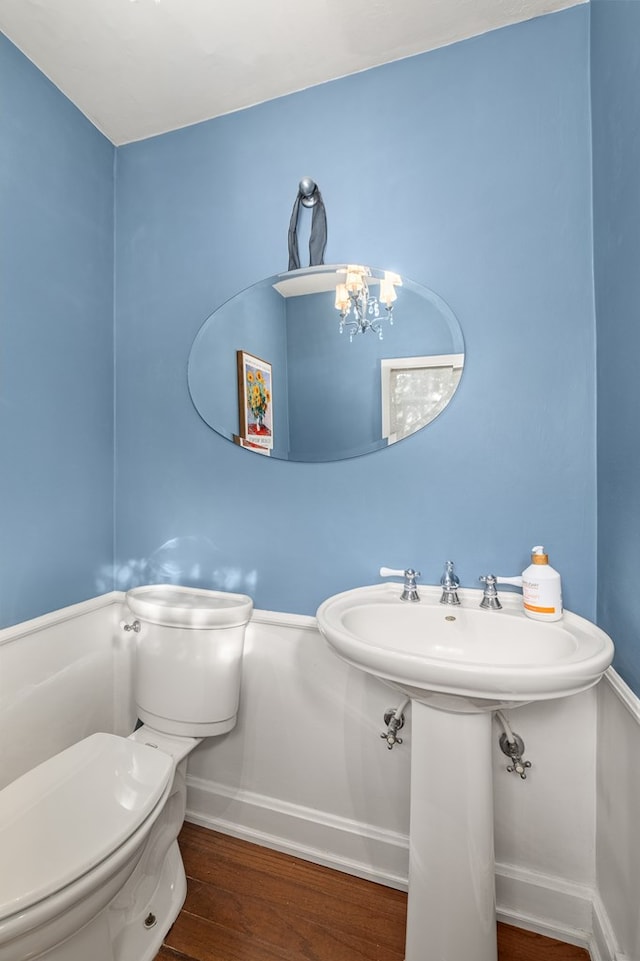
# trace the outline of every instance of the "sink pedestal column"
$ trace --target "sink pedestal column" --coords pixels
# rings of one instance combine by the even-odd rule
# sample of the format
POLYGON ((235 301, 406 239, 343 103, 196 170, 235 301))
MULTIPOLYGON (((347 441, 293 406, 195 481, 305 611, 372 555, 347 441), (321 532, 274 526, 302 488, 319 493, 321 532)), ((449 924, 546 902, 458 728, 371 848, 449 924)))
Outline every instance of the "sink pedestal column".
POLYGON ((412 699, 411 737, 410 849, 407 928, 405 961, 497 961, 495 901, 491 736, 492 713, 456 714, 432 708, 412 699))

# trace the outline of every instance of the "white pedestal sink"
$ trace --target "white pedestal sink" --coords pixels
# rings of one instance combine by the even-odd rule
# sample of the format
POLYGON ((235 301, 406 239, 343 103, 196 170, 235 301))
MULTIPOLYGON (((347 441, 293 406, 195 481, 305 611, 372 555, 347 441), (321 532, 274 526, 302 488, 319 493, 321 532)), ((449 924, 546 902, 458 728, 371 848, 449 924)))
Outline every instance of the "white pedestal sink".
POLYGON ((459 590, 460 607, 440 605, 441 588, 421 587, 419 602, 401 601, 399 584, 384 583, 335 595, 322 604, 316 613, 320 631, 337 655, 349 664, 374 675, 412 698, 411 793, 409 883, 405 961, 496 961, 492 770, 492 713, 496 709, 575 694, 596 684, 613 659, 613 645, 609 637, 592 623, 567 611, 561 621, 547 623, 531 620, 524 614, 520 595, 504 594, 500 612, 480 609, 481 591, 459 590))

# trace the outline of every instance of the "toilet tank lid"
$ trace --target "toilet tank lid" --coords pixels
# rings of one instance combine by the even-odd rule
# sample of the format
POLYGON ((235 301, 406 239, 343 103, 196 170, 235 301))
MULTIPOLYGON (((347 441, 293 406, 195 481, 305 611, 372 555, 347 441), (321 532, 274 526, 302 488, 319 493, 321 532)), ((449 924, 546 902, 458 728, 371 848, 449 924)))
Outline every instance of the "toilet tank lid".
POLYGON ((75 744, 25 774, 0 791, 0 852, 5 869, 0 872, 0 921, 52 895, 96 866, 126 841, 149 816, 162 797, 173 774, 173 761, 168 755, 149 746, 110 734, 97 733, 75 744))
POLYGON ((133 588, 126 593, 126 602, 133 614, 142 619, 155 624, 196 629, 214 629, 246 625, 252 616, 253 602, 249 595, 186 587, 168 584, 160 584, 133 588))

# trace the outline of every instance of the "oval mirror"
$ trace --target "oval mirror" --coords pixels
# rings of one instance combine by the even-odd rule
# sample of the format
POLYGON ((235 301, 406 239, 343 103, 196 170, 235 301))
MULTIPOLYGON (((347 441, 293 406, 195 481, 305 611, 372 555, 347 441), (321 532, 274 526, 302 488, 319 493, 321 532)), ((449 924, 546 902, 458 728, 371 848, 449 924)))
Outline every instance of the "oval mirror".
POLYGON ((454 313, 436 293, 392 272, 360 265, 325 265, 275 275, 242 291, 211 314, 197 334, 189 356, 188 381, 192 401, 203 420, 219 434, 252 451, 282 459, 309 462, 341 460, 381 449, 426 426, 447 406, 459 383, 464 363, 464 338, 454 313))

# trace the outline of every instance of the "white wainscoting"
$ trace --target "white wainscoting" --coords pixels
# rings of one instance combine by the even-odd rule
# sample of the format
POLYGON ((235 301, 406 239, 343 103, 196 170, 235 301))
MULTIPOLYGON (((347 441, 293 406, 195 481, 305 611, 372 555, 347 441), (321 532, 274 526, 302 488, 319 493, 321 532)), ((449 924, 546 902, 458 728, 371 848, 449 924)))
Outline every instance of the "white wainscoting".
POLYGON ((240 712, 237 727, 227 735, 205 741, 189 759, 188 819, 335 867, 401 887, 406 884, 407 856, 410 721, 406 725, 406 743, 389 752, 380 737, 385 709, 398 706, 401 696, 341 662, 333 655, 317 631, 314 618, 275 614, 255 612, 246 637, 240 712))
POLYGON ((68 607, 0 631, 0 789, 21 774, 79 740, 98 731, 110 731, 121 734, 130 733, 131 673, 129 644, 118 629, 122 595, 114 593, 68 607))
POLYGON ((596 830, 596 896, 594 900, 594 930, 604 947, 602 957, 607 960, 606 949, 616 961, 640 961, 640 701, 616 673, 610 670, 598 689, 598 760, 596 798, 597 815, 596 830))
MULTIPOLYGON (((311 618, 256 611, 247 634, 241 711, 235 731, 204 743, 189 760, 188 820, 401 889, 407 880, 410 714, 408 709, 403 745, 390 752, 379 738, 384 710, 394 704, 394 692, 339 661, 326 647, 311 618)), ((596 825, 602 825, 603 812, 597 808, 598 713, 611 699, 625 711, 615 690, 625 690, 628 705, 640 703, 612 670, 599 687, 574 697, 529 705, 508 713, 512 726, 525 740, 527 758, 533 763, 525 781, 505 771, 508 761, 496 746, 501 730, 496 723, 494 761, 498 917, 503 920, 589 948, 594 961, 640 961, 615 912, 611 914, 610 901, 621 904, 627 926, 637 923, 637 908, 632 905, 634 888, 601 899, 597 886, 596 825)), ((627 711, 626 743, 614 746, 620 765, 640 750, 640 714, 627 711)), ((463 763, 464 746, 452 745, 452 763, 463 763)), ((621 822, 613 809, 609 831, 621 822)), ((640 817, 640 780, 634 794, 640 817)), ((631 862, 640 870, 640 851, 631 862)), ((616 889, 608 877, 609 892, 616 889)))
MULTIPOLYGON (((188 820, 402 889, 406 886, 411 710, 407 708, 404 744, 389 751, 380 737, 384 711, 400 701, 391 689, 342 663, 328 650, 311 617, 256 611, 247 632, 240 714, 235 730, 204 742, 189 759, 188 820)), ((513 728, 525 739, 526 757, 533 763, 525 781, 505 771, 507 760, 497 746, 500 728, 495 728, 494 767, 498 914, 501 919, 589 947, 594 961, 640 961, 640 829, 640 701, 611 669, 597 688, 572 698, 525 706, 508 714, 513 728)), ((101 729, 128 735, 136 718, 131 695, 133 637, 121 629, 123 594, 115 593, 0 631, 0 786, 77 740, 101 729)), ((451 745, 451 764, 464 763, 464 745, 451 745)))

